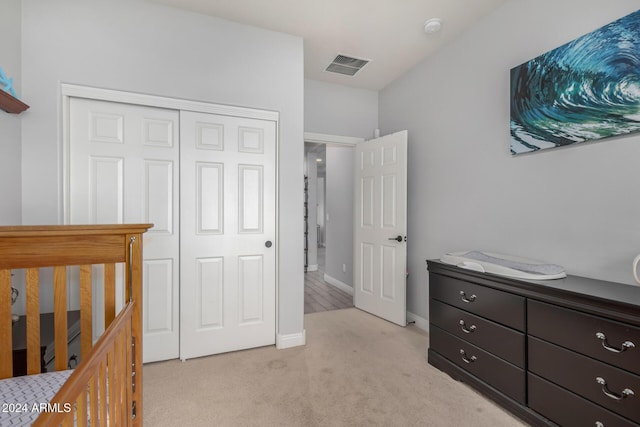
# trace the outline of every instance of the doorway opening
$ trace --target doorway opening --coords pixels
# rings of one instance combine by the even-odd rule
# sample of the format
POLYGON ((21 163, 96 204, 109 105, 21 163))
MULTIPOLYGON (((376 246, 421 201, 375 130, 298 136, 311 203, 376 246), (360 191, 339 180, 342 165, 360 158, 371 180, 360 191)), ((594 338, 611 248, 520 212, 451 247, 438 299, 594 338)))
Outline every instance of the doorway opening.
MULTIPOLYGON (((407 227, 407 156, 408 132, 404 130, 369 140, 365 143, 360 139, 352 138, 347 150, 344 143, 335 147, 342 154, 334 156, 334 143, 350 139, 321 135, 315 141, 309 139, 305 132, 305 142, 321 142, 325 144, 327 169, 325 183, 325 241, 326 248, 324 281, 353 295, 355 307, 402 326, 406 326, 406 267, 407 249, 406 245, 407 227), (344 175, 337 177, 333 175, 333 164, 344 163, 344 175), (344 218, 342 226, 335 222, 344 218)), ((311 177, 315 168, 312 153, 304 157, 311 177)), ((313 234, 315 223, 311 222, 306 232, 313 234)), ((307 199, 306 212, 313 213, 314 209, 308 209, 310 203, 307 199)), ((312 256, 309 265, 313 262, 312 256)))
POLYGON ((346 143, 326 141, 330 136, 323 136, 320 141, 305 134, 304 178, 305 182, 305 226, 304 230, 305 246, 305 276, 304 310, 305 314, 353 307, 353 196, 354 142, 346 143))

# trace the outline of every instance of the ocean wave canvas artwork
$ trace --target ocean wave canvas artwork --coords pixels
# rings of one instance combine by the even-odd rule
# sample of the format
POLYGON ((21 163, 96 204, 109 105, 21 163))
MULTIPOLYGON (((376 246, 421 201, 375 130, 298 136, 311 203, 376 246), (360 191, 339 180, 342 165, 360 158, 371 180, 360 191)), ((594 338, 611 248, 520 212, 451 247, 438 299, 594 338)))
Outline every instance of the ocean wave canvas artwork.
POLYGON ((511 69, 511 117, 510 126, 512 155, 519 154, 636 132, 640 131, 640 9, 620 19, 511 69))

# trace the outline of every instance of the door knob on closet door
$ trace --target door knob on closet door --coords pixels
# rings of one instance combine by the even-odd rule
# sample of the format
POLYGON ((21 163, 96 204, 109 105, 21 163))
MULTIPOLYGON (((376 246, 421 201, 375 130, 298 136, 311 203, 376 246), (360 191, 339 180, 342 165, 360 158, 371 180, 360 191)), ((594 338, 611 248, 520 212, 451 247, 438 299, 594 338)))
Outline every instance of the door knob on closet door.
POLYGON ((403 239, 402 236, 398 235, 397 237, 389 238, 387 239, 390 240, 394 240, 400 242, 402 242, 403 239))
POLYGON ((265 244, 266 247, 269 248, 272 246, 272 242, 270 241, 266 241, 265 244))

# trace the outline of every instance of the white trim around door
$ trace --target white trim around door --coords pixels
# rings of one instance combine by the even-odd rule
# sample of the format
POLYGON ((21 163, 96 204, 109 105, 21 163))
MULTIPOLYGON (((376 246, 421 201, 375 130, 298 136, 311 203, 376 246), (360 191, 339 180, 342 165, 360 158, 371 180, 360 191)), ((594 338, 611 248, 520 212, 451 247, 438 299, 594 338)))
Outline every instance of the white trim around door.
POLYGON ((309 132, 304 132, 304 141, 314 143, 322 143, 326 144, 339 145, 354 146, 359 143, 365 141, 365 138, 356 137, 340 136, 336 135, 315 133, 309 132))

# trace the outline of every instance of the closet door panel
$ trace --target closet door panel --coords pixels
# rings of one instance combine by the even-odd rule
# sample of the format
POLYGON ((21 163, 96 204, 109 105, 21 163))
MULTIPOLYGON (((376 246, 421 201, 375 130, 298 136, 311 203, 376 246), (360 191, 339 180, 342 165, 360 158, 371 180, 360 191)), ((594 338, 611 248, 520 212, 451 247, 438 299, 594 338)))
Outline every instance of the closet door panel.
MULTIPOLYGON (((177 358, 179 347, 179 275, 179 212, 178 208, 179 150, 178 138, 179 112, 174 110, 71 97, 69 123, 68 201, 66 222, 73 224, 100 223, 150 223, 155 224, 144 237, 144 307, 143 326, 144 362, 148 362, 177 358)), ((116 289, 119 300, 117 308, 122 306, 124 276, 119 268, 116 289)), ((104 328, 104 317, 96 309, 94 336, 98 336, 104 328)), ((100 307, 104 301, 101 293, 96 293, 96 306, 100 307)), ((73 300, 75 282, 72 275, 69 294, 73 300)))
POLYGON ((276 127, 274 121, 192 112, 181 112, 181 236, 182 240, 181 263, 181 329, 180 358, 184 359, 266 345, 275 344, 275 259, 277 244, 275 229, 275 183, 276 127), (215 261, 215 272, 205 277, 204 260, 208 263, 215 261))

